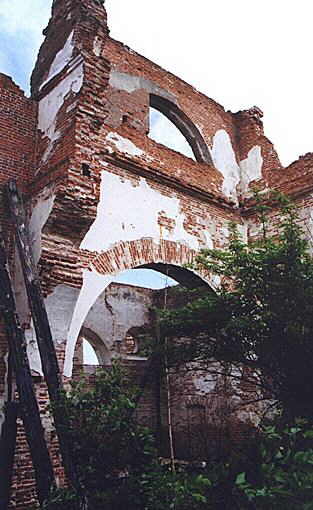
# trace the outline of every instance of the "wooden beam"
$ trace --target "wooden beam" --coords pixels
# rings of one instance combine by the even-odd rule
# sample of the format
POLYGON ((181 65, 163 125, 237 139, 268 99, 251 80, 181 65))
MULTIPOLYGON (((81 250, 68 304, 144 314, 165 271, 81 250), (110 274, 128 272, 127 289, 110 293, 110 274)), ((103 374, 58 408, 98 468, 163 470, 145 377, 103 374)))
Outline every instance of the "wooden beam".
POLYGON ((60 373, 54 345, 52 338, 49 322, 42 294, 39 280, 33 258, 27 219, 21 195, 18 189, 15 181, 9 181, 6 188, 11 220, 13 224, 18 251, 21 262, 29 304, 32 315, 39 350, 41 359, 43 372, 47 383, 50 398, 53 400, 58 400, 62 386, 60 373))
POLYGON ((0 232, 0 311, 3 315, 10 349, 10 353, 15 374, 17 390, 19 396, 21 415, 25 429, 26 437, 30 450, 35 473, 36 484, 38 499, 41 505, 48 497, 51 489, 54 485, 54 475, 51 461, 44 436, 44 432, 40 417, 39 409, 34 390, 30 368, 26 350, 26 341, 23 330, 20 325, 16 310, 15 298, 14 297, 4 242, 1 231, 0 232))
MULTIPOLYGON (((62 395, 62 383, 54 344, 37 271, 33 258, 27 219, 22 198, 15 181, 9 181, 6 187, 7 196, 11 218, 14 227, 17 246, 22 268, 30 308, 32 316, 45 379, 48 389, 49 397, 52 402, 58 402, 62 395)), ((61 454, 65 471, 68 478, 77 491, 81 491, 78 475, 72 460, 71 450, 66 437, 66 424, 63 414, 54 409, 53 413, 56 430, 58 437, 61 454)))
POLYGON ((0 442, 0 460, 1 458, 0 467, 0 510, 7 510, 8 508, 10 498, 12 481, 14 458, 16 444, 17 428, 18 406, 18 402, 7 402, 4 407, 5 420, 2 426, 0 442))

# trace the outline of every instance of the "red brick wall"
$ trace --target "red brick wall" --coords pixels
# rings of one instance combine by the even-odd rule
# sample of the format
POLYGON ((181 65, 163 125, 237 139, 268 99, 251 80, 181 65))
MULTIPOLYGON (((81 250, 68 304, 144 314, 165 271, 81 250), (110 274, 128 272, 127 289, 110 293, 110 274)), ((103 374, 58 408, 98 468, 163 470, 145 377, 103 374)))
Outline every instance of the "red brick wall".
MULTIPOLYGON (((14 83, 10 77, 0 73, 0 186, 10 179, 16 179, 22 190, 25 190, 27 185, 33 177, 34 173, 36 138, 36 125, 37 103, 30 99, 26 98, 22 90, 14 83)), ((5 232, 8 229, 6 207, 2 192, 0 195, 0 221, 5 232)))
MULTIPOLYGON (((36 145, 36 122, 37 106, 36 102, 30 99, 26 98, 22 90, 13 82, 11 78, 3 74, 0 74, 0 227, 3 233, 8 254, 12 256, 13 241, 10 226, 8 219, 7 207, 3 191, 3 185, 10 179, 16 179, 21 189, 25 191, 34 174, 35 149, 36 145)), ((0 318, 0 392, 3 390, 5 368, 3 357, 7 350, 7 340, 4 326, 2 318, 0 318)))
POLYGON ((24 187, 33 178, 36 134, 36 125, 37 103, 30 99, 26 98, 22 90, 13 82, 11 78, 3 74, 0 74, 0 184, 11 178, 17 179, 19 184, 24 187))

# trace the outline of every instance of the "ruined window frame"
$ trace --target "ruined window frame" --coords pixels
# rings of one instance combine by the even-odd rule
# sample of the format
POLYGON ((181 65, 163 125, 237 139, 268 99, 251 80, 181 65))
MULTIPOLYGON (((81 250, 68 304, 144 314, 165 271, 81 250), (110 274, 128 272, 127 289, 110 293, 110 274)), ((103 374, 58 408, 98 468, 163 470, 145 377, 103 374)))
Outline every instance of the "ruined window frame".
POLYGON ((199 130, 189 118, 177 105, 165 98, 154 94, 150 94, 150 107, 158 111, 166 117, 181 133, 191 148, 195 158, 196 162, 213 166, 213 164, 209 150, 199 130))

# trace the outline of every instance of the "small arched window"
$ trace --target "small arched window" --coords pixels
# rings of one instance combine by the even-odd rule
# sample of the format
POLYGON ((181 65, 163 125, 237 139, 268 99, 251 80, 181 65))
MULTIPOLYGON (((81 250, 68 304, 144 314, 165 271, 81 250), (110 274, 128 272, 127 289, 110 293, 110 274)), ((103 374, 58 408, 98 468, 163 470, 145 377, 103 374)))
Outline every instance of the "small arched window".
POLYGON ((150 93, 150 122, 149 137, 154 140, 189 157, 194 159, 198 162, 213 165, 208 148, 199 130, 187 116, 179 107, 170 101, 162 97, 150 93))
POLYGON ((80 363, 84 365, 90 365, 94 366, 105 365, 110 364, 111 358, 110 354, 106 346, 102 340, 98 335, 88 328, 84 327, 80 331, 81 347, 80 355, 81 359, 80 363))
POLYGON ((82 340, 83 354, 83 364, 86 365, 98 366, 100 364, 99 361, 96 351, 89 341, 88 341, 84 336, 82 340))
POLYGON ((195 160, 195 157, 191 147, 185 138, 175 125, 164 115, 160 112, 154 108, 150 107, 149 116, 149 137, 153 140, 190 158, 195 160))

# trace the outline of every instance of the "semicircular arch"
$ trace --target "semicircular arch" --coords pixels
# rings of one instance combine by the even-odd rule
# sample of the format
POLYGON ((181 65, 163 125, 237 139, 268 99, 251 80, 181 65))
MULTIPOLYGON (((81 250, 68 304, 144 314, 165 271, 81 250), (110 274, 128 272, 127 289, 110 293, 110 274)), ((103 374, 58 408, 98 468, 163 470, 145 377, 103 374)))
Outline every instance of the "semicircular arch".
POLYGON ((198 253, 183 243, 166 240, 162 240, 157 243, 151 238, 144 238, 131 241, 122 241, 110 249, 99 254, 92 260, 90 265, 93 270, 102 275, 114 275, 126 270, 138 268, 144 268, 153 269, 162 273, 169 267, 169 275, 183 285, 185 280, 183 273, 191 273, 190 282, 195 284, 186 286, 199 286, 205 284, 209 285, 215 291, 217 286, 213 278, 204 272, 197 272, 185 267, 193 262, 198 253))
POLYGON ((67 338, 64 372, 65 376, 71 376, 73 359, 76 344, 79 333, 91 308, 99 297, 119 273, 127 270, 139 268, 150 268, 164 273, 169 267, 176 280, 184 285, 183 274, 190 274, 189 287, 196 287, 204 284, 209 286, 213 291, 217 289, 218 283, 210 275, 188 269, 184 266, 193 262, 198 252, 190 248, 186 244, 162 239, 158 244, 151 238, 142 238, 132 241, 121 241, 110 249, 96 255, 91 259, 88 270, 84 271, 83 283, 75 307, 67 338))
POLYGON ((109 349, 102 338, 101 339, 99 335, 89 328, 85 326, 82 326, 79 336, 80 337, 85 340, 90 344, 94 351, 98 361, 99 365, 106 365, 111 363, 111 357, 109 349))
POLYGON ((204 163, 213 166, 213 162, 208 148, 206 143, 197 127, 185 113, 175 104, 163 97, 155 94, 150 94, 150 106, 157 110, 170 120, 174 124, 184 137, 189 144, 194 154, 196 161, 200 163, 204 163))

